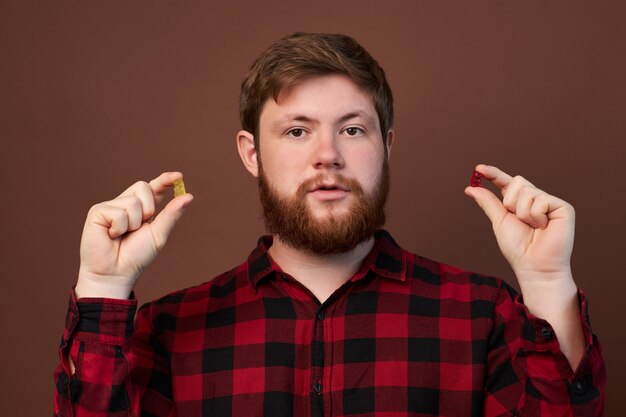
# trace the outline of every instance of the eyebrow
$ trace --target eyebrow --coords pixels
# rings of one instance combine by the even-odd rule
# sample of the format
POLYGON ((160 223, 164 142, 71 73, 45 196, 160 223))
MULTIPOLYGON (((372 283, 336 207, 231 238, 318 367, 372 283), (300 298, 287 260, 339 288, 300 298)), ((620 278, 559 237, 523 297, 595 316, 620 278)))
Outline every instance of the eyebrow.
MULTIPOLYGON (((277 121, 274 125, 278 126, 284 123, 293 121, 306 123, 315 122, 316 120, 303 114, 295 113, 297 114, 289 114, 282 118, 277 121)), ((336 122, 341 123, 354 118, 361 117, 372 123, 373 119, 364 112, 362 111, 353 111, 355 112, 350 112, 340 117, 336 122)))
POLYGON ((361 117, 367 120, 367 121, 371 121, 371 118, 361 111, 357 111, 355 112, 347 113, 338 120, 340 122, 344 122, 346 121, 354 118, 361 117))

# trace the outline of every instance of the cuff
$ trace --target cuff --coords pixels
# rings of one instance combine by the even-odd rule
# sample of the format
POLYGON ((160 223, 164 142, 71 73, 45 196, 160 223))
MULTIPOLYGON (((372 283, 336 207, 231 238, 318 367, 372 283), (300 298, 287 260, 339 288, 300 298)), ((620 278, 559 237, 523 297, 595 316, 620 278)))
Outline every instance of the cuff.
MULTIPOLYGON (((515 307, 524 318, 524 323, 522 329, 522 347, 525 351, 532 352, 552 352, 558 356, 562 356, 562 372, 572 375, 574 371, 572 370, 567 360, 560 350, 560 345, 553 328, 549 322, 533 315, 523 303, 523 299, 521 295, 517 295, 514 300, 515 307)), ((595 339, 591 329, 588 311, 588 300, 586 295, 582 290, 578 289, 579 317, 585 341, 585 352, 576 372, 577 375, 589 353, 593 347, 595 339)))
POLYGON ((101 298, 82 298, 78 301, 72 288, 68 307, 62 344, 67 346, 72 339, 84 341, 90 340, 110 344, 122 345, 126 339, 132 335, 135 314, 137 306, 137 300, 132 292, 129 300, 101 298))
MULTIPOLYGON (((521 314, 526 317, 530 327, 524 331, 523 336, 524 340, 540 345, 545 345, 556 339, 552 326, 545 320, 534 316, 523 303, 522 295, 517 294, 514 300, 516 307, 521 314)), ((588 310, 588 302, 586 294, 582 290, 578 289, 578 297, 579 303, 580 319, 584 334, 586 346, 592 344, 593 340, 593 336, 590 325, 588 310)))

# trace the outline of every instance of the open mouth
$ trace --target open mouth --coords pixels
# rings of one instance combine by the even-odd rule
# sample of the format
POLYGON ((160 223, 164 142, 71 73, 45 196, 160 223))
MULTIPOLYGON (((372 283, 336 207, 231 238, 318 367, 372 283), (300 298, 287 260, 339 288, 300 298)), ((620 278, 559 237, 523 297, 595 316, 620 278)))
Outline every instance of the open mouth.
POLYGON ((337 184, 321 184, 323 185, 318 185, 311 189, 311 194, 315 196, 315 197, 324 201, 332 201, 342 199, 346 197, 349 191, 347 188, 337 184))
POLYGON ((337 184, 323 184, 315 187, 310 191, 315 192, 346 192, 350 191, 345 187, 337 184))

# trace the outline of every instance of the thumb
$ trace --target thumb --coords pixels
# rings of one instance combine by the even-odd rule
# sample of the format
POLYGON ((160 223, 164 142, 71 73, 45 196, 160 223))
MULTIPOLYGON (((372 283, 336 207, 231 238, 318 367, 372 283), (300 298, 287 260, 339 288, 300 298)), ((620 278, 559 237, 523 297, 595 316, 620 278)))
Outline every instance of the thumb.
POLYGON ((487 189, 482 187, 476 187, 468 186, 465 190, 465 194, 474 199, 474 200, 485 213, 494 226, 501 223, 502 219, 507 215, 508 211, 499 198, 494 193, 487 189))
POLYGON ((182 216, 186 208, 193 200, 193 195, 187 193, 171 200, 155 218, 151 224, 152 231, 155 239, 157 248, 160 250, 165 244, 171 232, 178 221, 182 216))

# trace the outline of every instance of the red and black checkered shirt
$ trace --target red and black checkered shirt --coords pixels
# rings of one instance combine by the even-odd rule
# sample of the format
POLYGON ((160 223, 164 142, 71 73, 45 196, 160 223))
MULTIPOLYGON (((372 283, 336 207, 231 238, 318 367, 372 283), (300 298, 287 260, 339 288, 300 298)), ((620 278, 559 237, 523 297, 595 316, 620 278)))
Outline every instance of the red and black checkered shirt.
POLYGON ((587 347, 577 372, 572 371, 548 322, 531 316, 511 287, 498 279, 474 274, 411 254, 398 246, 387 232, 381 231, 359 271, 322 304, 301 283, 281 271, 267 254, 272 238, 264 236, 244 264, 206 283, 165 296, 140 308, 135 319, 136 300, 76 299, 72 296, 60 350, 61 363, 55 374, 57 391, 53 402, 56 416, 184 416, 388 416, 595 416, 603 414, 605 370, 600 348, 590 330, 585 297, 580 293, 583 326, 587 347), (68 354, 76 365, 75 375, 69 376, 68 354))

